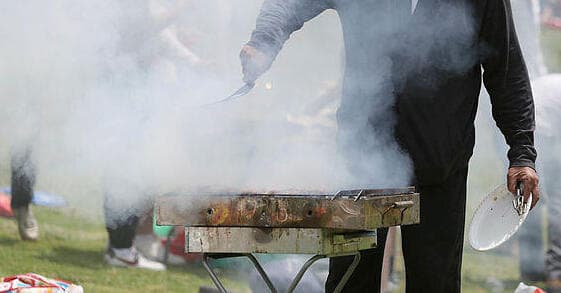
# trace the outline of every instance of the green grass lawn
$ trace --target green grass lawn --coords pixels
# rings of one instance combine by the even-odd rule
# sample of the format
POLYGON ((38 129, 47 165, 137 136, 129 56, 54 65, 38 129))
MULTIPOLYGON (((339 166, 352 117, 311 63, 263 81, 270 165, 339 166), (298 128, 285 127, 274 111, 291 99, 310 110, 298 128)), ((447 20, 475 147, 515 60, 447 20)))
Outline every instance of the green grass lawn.
MULTIPOLYGON (((34 208, 42 230, 40 242, 32 243, 19 241, 15 221, 0 218, 0 276, 31 272, 72 281, 83 286, 87 292, 137 292, 141 288, 141 292, 198 292, 199 285, 212 286, 211 282, 203 268, 199 264, 180 267, 171 267, 167 272, 153 272, 141 270, 107 267, 102 260, 106 239, 106 235, 103 224, 94 220, 82 218, 70 209, 58 210, 42 208, 34 208)), ((478 253, 466 249, 464 263, 463 292, 512 292, 518 283, 517 257, 511 253, 496 254, 478 253), (503 284, 503 290, 491 284, 499 279, 503 284)), ((236 270, 222 270, 228 288, 236 292, 249 292, 243 273, 237 276, 232 275, 236 270)))
MULTIPOLYGON (((172 267, 165 272, 153 272, 142 270, 107 267, 102 260, 107 239, 103 224, 84 219, 71 211, 36 208, 35 211, 41 228, 41 240, 35 243, 19 241, 15 221, 6 219, 0 217, 0 276, 4 276, 32 272, 46 276, 69 280, 84 287, 86 292, 198 292, 200 285, 213 286, 202 266, 194 265, 182 267, 172 267)), ((237 292, 249 292, 248 286, 242 282, 232 281, 231 277, 225 281, 226 286, 237 292)))

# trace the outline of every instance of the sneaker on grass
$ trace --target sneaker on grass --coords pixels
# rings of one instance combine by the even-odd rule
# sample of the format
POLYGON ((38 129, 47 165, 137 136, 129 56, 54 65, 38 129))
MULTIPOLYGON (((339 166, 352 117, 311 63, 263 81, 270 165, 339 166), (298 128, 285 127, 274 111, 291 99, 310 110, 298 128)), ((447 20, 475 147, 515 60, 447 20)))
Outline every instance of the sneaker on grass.
POLYGON ((129 248, 118 249, 109 247, 106 251, 104 257, 105 262, 109 265, 118 267, 135 268, 152 270, 157 271, 162 271, 166 270, 166 266, 164 264, 154 261, 149 260, 146 258, 133 247, 129 248))
POLYGON ((18 225, 18 229, 20 236, 22 240, 30 241, 34 241, 38 240, 39 234, 39 228, 36 220, 31 210, 30 206, 23 206, 25 207, 14 208, 13 212, 18 225))
POLYGON ((168 254, 166 260, 166 250, 165 245, 160 238, 159 238, 154 234, 141 234, 135 236, 134 245, 139 252, 147 258, 154 261, 165 263, 169 265, 182 265, 186 263, 186 261, 183 257, 183 253, 180 255, 176 255, 170 252, 168 254))

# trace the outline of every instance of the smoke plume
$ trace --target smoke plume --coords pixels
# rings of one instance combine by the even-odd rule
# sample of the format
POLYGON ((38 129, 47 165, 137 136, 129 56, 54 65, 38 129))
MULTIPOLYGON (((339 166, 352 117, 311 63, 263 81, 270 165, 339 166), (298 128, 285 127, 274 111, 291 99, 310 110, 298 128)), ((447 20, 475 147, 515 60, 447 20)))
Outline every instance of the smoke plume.
MULTIPOLYGON (((365 147, 352 155, 354 169, 342 160, 335 141, 345 139, 344 131, 337 136, 335 115, 340 103, 342 41, 340 25, 334 12, 329 12, 309 23, 288 42, 269 73, 262 77, 253 92, 235 101, 208 107, 200 106, 224 98, 242 84, 237 53, 250 36, 261 2, 256 0, 233 3, 229 1, 107 1, 83 2, 56 0, 48 3, 37 1, 6 1, 0 4, 3 25, 0 31, 4 45, 0 47, 0 97, 2 122, 0 129, 5 148, 14 151, 31 147, 34 160, 39 169, 38 182, 54 192, 77 191, 72 197, 75 204, 90 203, 89 197, 109 193, 118 194, 118 204, 131 205, 152 195, 174 190, 196 193, 217 190, 242 191, 322 190, 330 192, 345 188, 404 186, 411 183, 412 167, 409 158, 398 145, 393 136, 395 98, 392 93, 400 86, 400 75, 388 76, 391 65, 389 55, 410 51, 405 49, 415 45, 417 56, 400 56, 406 65, 414 59, 420 67, 429 61, 448 70, 459 71, 466 69, 471 58, 456 58, 464 53, 458 31, 470 26, 439 28, 437 41, 456 44, 451 52, 440 60, 428 60, 434 41, 411 38, 416 43, 398 42, 389 47, 376 47, 379 73, 373 76, 357 76, 356 84, 376 88, 379 98, 356 104, 358 128, 376 123, 382 125, 361 138, 363 145, 346 144, 350 148, 365 147), (375 121, 360 120, 362 109, 376 110, 375 121)), ((451 20, 461 16, 468 24, 470 15, 459 15, 461 9, 449 9, 451 20)), ((392 36, 394 26, 371 28, 392 36)), ((438 80, 428 80, 426 86, 437 86, 438 80)), ((426 31, 434 30, 435 26, 424 22, 426 31)))

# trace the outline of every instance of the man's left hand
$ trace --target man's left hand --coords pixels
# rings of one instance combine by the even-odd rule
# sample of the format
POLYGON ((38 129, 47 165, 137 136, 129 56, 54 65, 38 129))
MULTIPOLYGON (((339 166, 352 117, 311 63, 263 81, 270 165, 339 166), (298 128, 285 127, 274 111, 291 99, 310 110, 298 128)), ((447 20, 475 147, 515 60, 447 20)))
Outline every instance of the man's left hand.
POLYGON ((528 202, 528 198, 532 193, 532 199, 531 208, 533 208, 539 199, 539 178, 535 170, 529 167, 511 167, 508 171, 507 180, 508 190, 514 194, 516 193, 516 186, 518 181, 521 181, 523 184, 523 188, 522 192, 524 197, 524 202, 528 202))

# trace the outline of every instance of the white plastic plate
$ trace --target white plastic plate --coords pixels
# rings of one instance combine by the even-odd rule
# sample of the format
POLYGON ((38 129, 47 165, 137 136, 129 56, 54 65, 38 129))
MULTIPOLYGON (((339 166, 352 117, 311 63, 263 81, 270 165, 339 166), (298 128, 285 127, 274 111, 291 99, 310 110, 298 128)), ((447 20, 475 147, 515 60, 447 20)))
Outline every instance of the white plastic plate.
MULTIPOLYGON (((530 208, 530 204, 527 204, 521 216, 515 209, 513 203, 515 197, 512 193, 508 191, 506 184, 498 187, 486 197, 485 197, 477 208, 471 221, 469 233, 469 243, 475 250, 484 251, 492 249, 497 247, 506 241, 515 234, 526 218, 530 208)), ((532 201, 531 195, 528 202, 532 201)))

